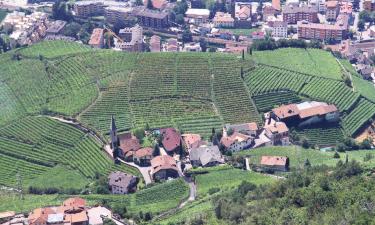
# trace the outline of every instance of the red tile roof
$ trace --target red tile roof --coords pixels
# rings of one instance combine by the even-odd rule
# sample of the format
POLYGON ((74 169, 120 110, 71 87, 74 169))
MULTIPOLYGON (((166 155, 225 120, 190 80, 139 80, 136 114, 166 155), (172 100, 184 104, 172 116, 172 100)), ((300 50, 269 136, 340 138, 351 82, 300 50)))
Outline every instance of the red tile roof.
POLYGON ((288 118, 290 117, 299 115, 299 110, 296 104, 291 104, 287 105, 282 105, 279 107, 273 109, 272 111, 277 117, 281 119, 288 118))
POLYGON ((151 160, 151 164, 153 171, 152 173, 155 173, 161 170, 166 169, 172 169, 178 171, 177 167, 176 162, 173 157, 166 155, 161 155, 163 156, 158 156, 154 158, 151 160))
POLYGON ((85 207, 86 205, 86 201, 84 199, 77 197, 72 197, 74 198, 69 198, 63 202, 63 206, 68 206, 81 207, 85 207))
POLYGON ((288 157, 276 156, 262 156, 261 161, 261 165, 272 166, 286 166, 288 162, 288 157))
POLYGON ((230 147, 233 143, 237 142, 241 142, 246 141, 251 138, 251 137, 241 133, 235 132, 230 136, 224 137, 221 140, 221 144, 223 144, 226 148, 230 147))
POLYGON ((324 106, 320 106, 309 108, 310 109, 301 110, 299 115, 301 119, 306 118, 317 115, 324 115, 330 113, 335 112, 338 110, 335 105, 328 105, 324 106))
POLYGON ((126 139, 120 140, 120 150, 121 148, 124 154, 125 154, 129 152, 130 151, 135 151, 141 148, 141 146, 138 140, 134 137, 130 138, 132 139, 126 139))
MULTIPOLYGON (((153 7, 157 9, 160 9, 164 8, 167 3, 167 1, 165 0, 151 0, 152 2, 153 7)), ((147 5, 147 1, 149 0, 145 0, 143 1, 145 6, 147 5)))
POLYGON ((199 142, 200 140, 201 142, 201 136, 198 134, 183 134, 182 137, 188 149, 192 148, 194 144, 199 142))
POLYGON ((288 132, 289 130, 285 123, 283 122, 276 122, 272 125, 270 125, 264 128, 273 134, 282 133, 288 132))
POLYGON ((136 151, 134 155, 136 156, 134 157, 140 158, 148 156, 152 156, 153 152, 153 149, 149 147, 145 147, 147 148, 142 148, 136 151))
POLYGON ((166 151, 170 152, 175 150, 176 148, 180 147, 181 140, 181 136, 179 132, 176 129, 172 128, 166 128, 164 129, 160 129, 160 131, 163 137, 162 143, 166 151))
POLYGON ((51 208, 38 208, 36 209, 35 209, 30 213, 28 217, 28 221, 29 225, 43 225, 47 223, 48 217, 49 214, 53 214, 56 212, 51 208))

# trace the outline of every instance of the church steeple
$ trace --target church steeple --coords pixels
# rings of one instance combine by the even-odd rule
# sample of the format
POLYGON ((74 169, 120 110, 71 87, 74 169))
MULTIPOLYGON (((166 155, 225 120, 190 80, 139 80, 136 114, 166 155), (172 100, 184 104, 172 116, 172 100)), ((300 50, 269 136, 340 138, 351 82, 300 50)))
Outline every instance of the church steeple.
POLYGON ((111 147, 112 149, 116 149, 118 146, 117 127, 116 129, 115 119, 113 115, 111 117, 110 137, 111 139, 111 147))

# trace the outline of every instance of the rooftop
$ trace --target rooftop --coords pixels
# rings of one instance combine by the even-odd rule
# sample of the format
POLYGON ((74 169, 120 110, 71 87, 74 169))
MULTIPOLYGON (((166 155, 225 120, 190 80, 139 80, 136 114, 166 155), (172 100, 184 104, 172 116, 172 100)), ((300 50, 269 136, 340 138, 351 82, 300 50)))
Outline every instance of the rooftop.
POLYGON ((103 36, 104 30, 100 28, 95 28, 93 31, 89 41, 89 45, 100 45, 103 39, 103 36))
POLYGON ((201 16, 206 16, 208 17, 210 13, 211 12, 207 9, 203 9, 189 8, 186 12, 186 16, 194 15, 201 16))
POLYGON ((261 159, 261 165, 272 166, 287 166, 288 162, 288 157, 278 156, 262 156, 261 159))

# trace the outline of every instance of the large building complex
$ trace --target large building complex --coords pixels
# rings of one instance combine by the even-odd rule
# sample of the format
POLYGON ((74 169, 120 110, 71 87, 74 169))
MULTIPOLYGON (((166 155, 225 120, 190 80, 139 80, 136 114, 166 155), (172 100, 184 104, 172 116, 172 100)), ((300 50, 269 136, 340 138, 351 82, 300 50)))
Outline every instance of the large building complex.
POLYGON ((287 22, 289 24, 295 24, 299 21, 305 20, 306 21, 313 23, 318 22, 318 15, 317 17, 318 12, 317 8, 311 6, 305 5, 301 5, 303 6, 296 7, 292 5, 288 5, 283 8, 283 21, 287 22))
POLYGON ((305 21, 299 21, 298 24, 298 37, 304 39, 311 39, 326 40, 331 39, 338 40, 342 40, 346 39, 348 32, 348 16, 346 15, 339 15, 335 24, 328 24, 312 23, 305 21))
POLYGON ((35 12, 29 15, 24 14, 26 13, 15 11, 8 14, 4 19, 1 24, 5 29, 13 31, 10 35, 10 43, 12 47, 19 45, 28 45, 36 42, 41 40, 46 34, 47 26, 48 22, 48 18, 46 13, 39 12, 35 12))
POLYGON ((119 41, 115 44, 116 48, 123 50, 121 51, 134 52, 139 52, 143 51, 143 28, 137 24, 137 25, 131 28, 127 28, 121 29, 119 32, 119 36, 124 40, 120 41, 119 41))
POLYGON ((169 13, 167 12, 155 10, 151 10, 144 7, 140 7, 136 9, 135 9, 133 13, 138 19, 138 21, 142 26, 160 29, 169 27, 170 24, 169 19, 169 13))

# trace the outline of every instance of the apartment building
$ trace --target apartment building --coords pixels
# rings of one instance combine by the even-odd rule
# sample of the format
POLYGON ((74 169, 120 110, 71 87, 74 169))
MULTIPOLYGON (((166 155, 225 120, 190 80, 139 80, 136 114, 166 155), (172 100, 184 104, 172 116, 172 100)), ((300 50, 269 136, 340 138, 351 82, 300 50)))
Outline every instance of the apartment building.
POLYGON ((228 28, 234 27, 234 20, 231 15, 232 14, 221 12, 216 12, 214 19, 213 17, 213 22, 215 27, 228 28))
POLYGON ((129 28, 120 29, 119 34, 122 39, 123 37, 123 41, 118 41, 115 45, 115 47, 122 50, 122 51, 133 52, 142 52, 143 50, 143 28, 137 24, 136 26, 129 28))
POLYGON ((104 13, 104 3, 101 1, 78 1, 74 3, 74 12, 75 16, 80 17, 87 17, 92 16, 103 15, 104 13))
POLYGON ((119 23, 123 23, 131 14, 133 9, 129 7, 121 7, 115 6, 112 6, 105 8, 105 17, 107 22, 113 24, 119 23))
POLYGON ((287 32, 288 28, 287 27, 287 22, 281 21, 269 21, 268 24, 268 29, 271 33, 272 37, 285 38, 287 37, 287 32))
POLYGON ((286 5, 283 9, 283 21, 287 22, 289 24, 295 24, 299 21, 303 20, 311 23, 315 23, 318 22, 318 15, 317 17, 318 12, 317 8, 307 5, 302 5, 298 7, 296 7, 292 5, 286 5))
POLYGON ((338 41, 346 39, 348 32, 349 25, 348 24, 348 15, 342 15, 340 14, 337 18, 337 20, 335 24, 326 24, 312 23, 305 21, 300 21, 296 24, 298 24, 298 37, 304 39, 312 39, 325 40, 330 39, 330 38, 338 41))
POLYGON ((138 22, 139 22, 141 26, 154 28, 159 29, 166 28, 170 26, 169 15, 169 13, 164 11, 152 10, 148 9, 145 7, 139 7, 133 11, 133 14, 138 18, 138 22))
POLYGON ((325 17, 326 15, 326 20, 331 21, 335 21, 340 11, 340 7, 338 3, 338 1, 327 1, 326 4, 326 10, 325 17))

